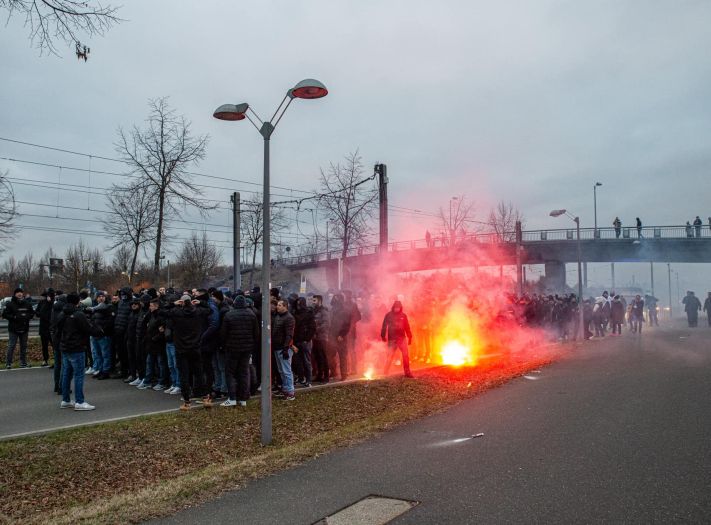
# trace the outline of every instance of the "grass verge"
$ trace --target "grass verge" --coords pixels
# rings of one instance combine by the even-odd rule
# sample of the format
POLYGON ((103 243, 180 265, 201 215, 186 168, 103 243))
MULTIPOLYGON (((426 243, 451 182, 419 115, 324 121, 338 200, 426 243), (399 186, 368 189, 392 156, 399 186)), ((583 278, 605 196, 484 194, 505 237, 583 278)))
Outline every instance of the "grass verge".
POLYGON ((502 362, 470 369, 435 369, 422 374, 414 381, 401 378, 346 385, 303 393, 295 402, 275 401, 273 427, 275 444, 263 448, 259 441, 259 407, 257 403, 245 409, 212 409, 168 414, 55 432, 47 435, 0 442, 0 521, 30 523, 133 523, 169 513, 214 497, 221 491, 238 488, 248 481, 298 464, 340 446, 347 446, 398 424, 436 412, 550 362, 554 357, 542 353, 536 356, 512 357, 502 362))

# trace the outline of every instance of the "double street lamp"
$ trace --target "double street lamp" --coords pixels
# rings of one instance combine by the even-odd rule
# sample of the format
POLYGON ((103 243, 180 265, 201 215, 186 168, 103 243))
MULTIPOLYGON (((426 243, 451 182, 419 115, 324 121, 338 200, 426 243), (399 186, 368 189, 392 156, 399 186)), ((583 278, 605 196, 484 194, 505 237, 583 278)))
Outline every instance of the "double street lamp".
POLYGON ((597 204, 596 195, 597 187, 602 186, 602 183, 598 182, 596 182, 593 188, 594 190, 594 238, 598 237, 597 215, 597 204))
POLYGON ((580 220, 578 216, 574 216, 565 209, 560 209, 554 210, 548 214, 552 217, 558 217, 564 214, 576 223, 577 239, 577 263, 578 285, 578 291, 579 323, 581 330, 581 336, 584 340, 585 334, 583 307, 583 288, 581 264, 582 255, 580 229, 580 220))
POLYGON ((272 442, 271 370, 271 336, 270 313, 270 231, 270 165, 269 142, 275 128, 294 99, 317 99, 328 95, 328 90, 319 80, 305 79, 289 89, 270 120, 263 122, 247 103, 233 104, 223 104, 214 111, 213 116, 219 120, 238 121, 247 118, 263 137, 264 143, 263 201, 262 219, 263 237, 261 290, 262 294, 261 381, 261 441, 264 446, 272 442))

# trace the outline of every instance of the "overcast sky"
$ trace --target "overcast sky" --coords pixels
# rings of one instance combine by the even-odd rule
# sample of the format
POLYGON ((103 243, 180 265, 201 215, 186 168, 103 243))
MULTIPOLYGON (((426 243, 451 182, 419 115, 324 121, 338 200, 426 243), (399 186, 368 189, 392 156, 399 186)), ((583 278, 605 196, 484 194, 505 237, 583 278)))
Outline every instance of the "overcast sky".
MULTIPOLYGON (((113 158, 117 127, 142 123, 150 97, 169 96, 172 105, 193 122, 193 131, 211 135, 207 158, 196 171, 258 183, 261 179, 261 138, 247 122, 224 123, 210 116, 221 103, 248 101, 262 117, 271 114, 289 87, 304 77, 320 78, 329 88, 328 98, 293 103, 272 139, 272 175, 275 186, 315 190, 319 168, 359 147, 368 175, 377 160, 388 164, 391 203, 432 213, 462 192, 476 201, 480 220, 497 200, 510 200, 525 213, 527 228, 563 227, 562 220, 547 217, 552 208, 567 208, 581 216, 582 226, 593 226, 593 182, 603 182, 598 194, 598 223, 608 226, 616 214, 628 225, 638 216, 647 224, 681 224, 697 215, 710 216, 711 61, 707 58, 711 43, 711 3, 703 1, 580 1, 460 2, 369 1, 247 2, 211 1, 192 2, 124 0, 119 15, 127 21, 88 42, 92 50, 88 62, 78 62, 72 50, 60 46, 63 57, 42 56, 31 46, 22 18, 15 17, 0 29, 0 136, 113 158)), ((101 232, 101 225, 70 220, 66 217, 97 218, 97 212, 62 209, 47 205, 106 208, 101 197, 16 185, 17 199, 46 205, 21 205, 21 224, 101 232)), ((90 159, 0 142, 0 156, 89 169, 90 159)), ((8 252, 17 256, 50 245, 62 251, 77 235, 25 230, 8 252)), ((432 218, 408 214, 391 216, 393 238, 422 237, 432 218)), ((57 182, 60 169, 0 161, 14 179, 57 182)), ((86 190, 89 174, 62 169, 62 181, 86 190)), ((102 188, 121 179, 94 173, 91 187, 102 188)), ((120 165, 92 159, 92 170, 117 171, 120 165)), ((229 241, 229 228, 210 228, 215 240, 229 241)), ((207 222, 228 225, 228 210, 222 210, 207 222)), ((227 190, 210 190, 206 196, 228 202, 227 190)), ((259 186, 233 184, 246 197, 259 186)), ((102 237, 86 236, 87 242, 106 244, 102 237)), ((283 242, 299 242, 294 235, 283 242)))

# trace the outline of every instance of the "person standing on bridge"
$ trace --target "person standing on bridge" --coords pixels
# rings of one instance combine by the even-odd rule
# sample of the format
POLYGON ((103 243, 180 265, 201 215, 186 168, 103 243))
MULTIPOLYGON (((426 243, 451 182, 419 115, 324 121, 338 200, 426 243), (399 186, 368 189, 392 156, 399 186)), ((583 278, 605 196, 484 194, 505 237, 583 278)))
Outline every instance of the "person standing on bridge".
POLYGON ((685 311, 687 315, 688 325, 690 327, 698 327, 698 313, 702 308, 701 304, 699 300, 695 295, 693 291, 687 291, 687 294, 682 301, 685 307, 685 311))
POLYGON ((399 300, 395 300, 391 309, 384 317, 381 329, 381 339, 388 344, 388 352, 385 363, 384 374, 387 375, 391 364, 397 350, 401 350, 404 373, 406 378, 413 378, 409 364, 409 347, 412 343, 412 334, 407 315, 404 313, 402 304, 399 300))
POLYGON ((430 232, 428 231, 430 230, 426 230, 425 237, 426 244, 427 248, 431 248, 432 246, 432 237, 430 232))
POLYGON ((621 233, 621 228, 622 224, 619 218, 620 217, 615 217, 614 222, 613 220, 613 225, 615 232, 616 238, 620 239, 619 238, 621 233))
POLYGON ((695 236, 698 238, 702 237, 701 236, 702 222, 700 218, 701 217, 697 215, 693 223, 695 230, 695 236))
POLYGON ((639 239, 643 238, 642 231, 642 223, 639 217, 636 217, 636 227, 639 239))
POLYGON ((18 342, 20 343, 20 368, 29 368, 30 366, 27 362, 27 346, 30 320, 34 317, 34 311, 29 300, 25 299, 23 290, 20 288, 16 288, 12 298, 3 311, 2 317, 8 321, 8 331, 9 337, 6 360, 6 368, 10 369, 12 366, 14 351, 18 342))
POLYGON ((703 310, 707 313, 707 317, 708 325, 711 326, 711 292, 708 292, 708 295, 704 303, 703 310))

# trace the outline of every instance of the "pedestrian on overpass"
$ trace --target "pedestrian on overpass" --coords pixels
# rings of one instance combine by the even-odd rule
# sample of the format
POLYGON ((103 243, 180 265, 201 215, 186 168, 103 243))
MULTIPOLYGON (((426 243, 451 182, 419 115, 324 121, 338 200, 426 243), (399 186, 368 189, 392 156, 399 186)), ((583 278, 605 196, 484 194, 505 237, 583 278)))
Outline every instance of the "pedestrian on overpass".
POLYGON ((621 234, 621 228, 622 224, 619 218, 620 217, 615 217, 614 222, 613 220, 613 225, 615 232, 616 238, 620 239, 619 238, 621 234))
POLYGON ((34 311, 29 300, 25 299, 23 290, 20 288, 16 288, 12 298, 3 311, 2 317, 8 321, 8 331, 9 337, 6 360, 6 368, 10 369, 12 366, 14 351, 19 340, 20 346, 20 368, 29 368, 30 366, 27 361, 27 346, 30 320, 34 317, 34 311))
POLYGON ((711 292, 708 292, 708 295, 704 303, 703 309, 707 314, 708 325, 711 326, 711 292))
POLYGON ((412 334, 411 329, 407 315, 404 313, 402 304, 399 300, 395 300, 391 309, 384 317, 381 329, 381 339, 388 344, 388 352, 385 363, 384 374, 387 375, 390 366, 397 350, 401 350, 402 360, 405 377, 413 378, 409 364, 409 352, 408 348, 412 343, 412 334))
POLYGON ((695 231, 695 235, 697 239, 701 237, 702 221, 698 215, 697 215, 693 223, 695 231))
POLYGON ((685 311, 687 315, 688 325, 690 327, 698 327, 698 312, 703 308, 699 300, 695 295, 693 291, 687 291, 687 294, 682 301, 685 307, 685 311))
POLYGON ((638 233, 638 237, 639 239, 643 238, 642 231, 642 223, 639 217, 636 217, 636 228, 638 233))

